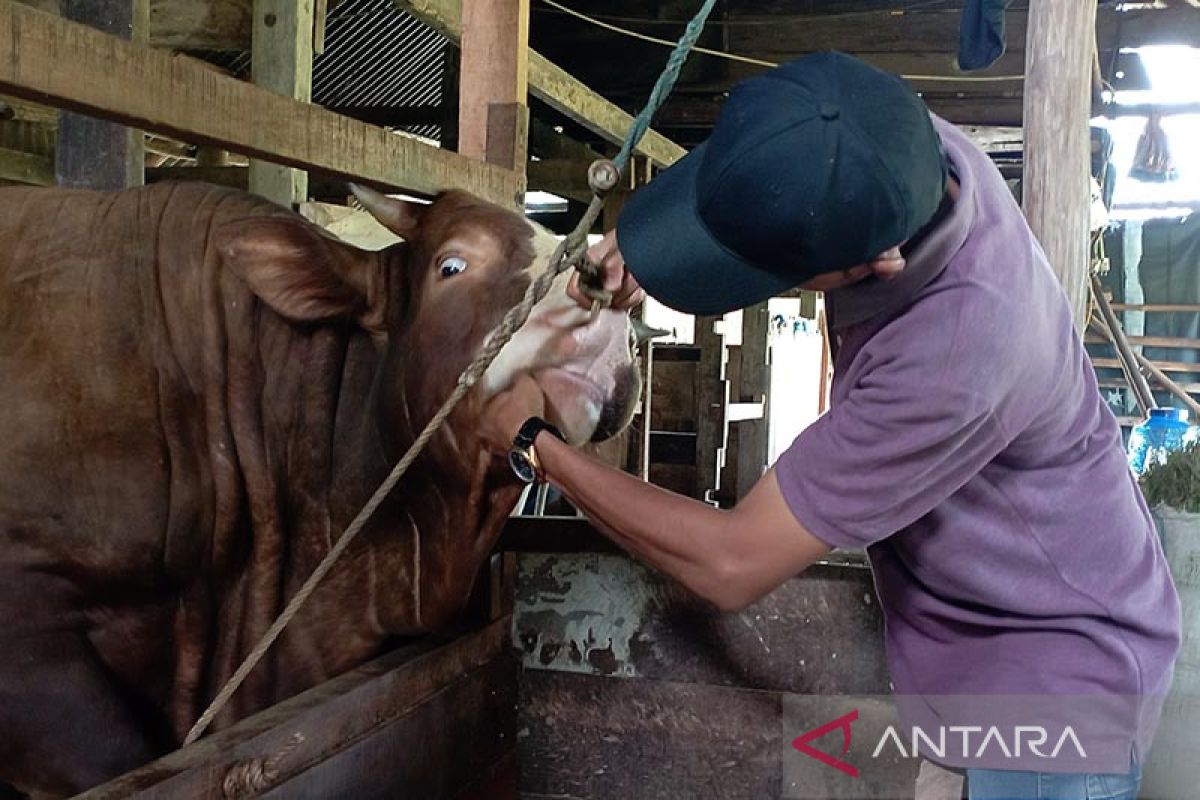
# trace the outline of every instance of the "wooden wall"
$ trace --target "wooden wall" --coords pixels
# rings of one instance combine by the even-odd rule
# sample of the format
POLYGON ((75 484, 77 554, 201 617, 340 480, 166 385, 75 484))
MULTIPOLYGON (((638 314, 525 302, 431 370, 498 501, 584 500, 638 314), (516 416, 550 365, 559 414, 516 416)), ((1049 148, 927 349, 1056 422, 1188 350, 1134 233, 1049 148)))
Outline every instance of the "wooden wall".
MULTIPOLYGON (((509 546, 528 551, 555 542, 577 552, 520 553, 512 637, 523 663, 519 728, 523 798, 638 798, 642 800, 712 797, 753 800, 771 797, 835 797, 841 775, 791 749, 791 739, 825 721, 827 696, 855 695, 865 720, 877 725, 891 719, 888 678, 883 650, 882 620, 868 568, 858 558, 812 568, 739 614, 721 614, 673 582, 611 550, 583 520, 521 520, 519 537, 506 538, 509 546)), ((917 765, 880 760, 862 780, 911 788, 917 765)))

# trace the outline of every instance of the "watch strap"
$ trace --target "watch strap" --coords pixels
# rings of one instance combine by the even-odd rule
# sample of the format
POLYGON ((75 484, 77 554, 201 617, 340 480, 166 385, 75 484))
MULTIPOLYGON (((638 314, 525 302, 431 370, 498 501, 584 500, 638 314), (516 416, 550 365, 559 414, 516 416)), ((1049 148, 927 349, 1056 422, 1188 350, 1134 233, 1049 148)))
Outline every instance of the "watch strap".
POLYGON ((558 428, 539 417, 535 416, 525 420, 514 439, 512 447, 527 450, 532 447, 539 432, 546 431, 565 443, 565 438, 558 428))

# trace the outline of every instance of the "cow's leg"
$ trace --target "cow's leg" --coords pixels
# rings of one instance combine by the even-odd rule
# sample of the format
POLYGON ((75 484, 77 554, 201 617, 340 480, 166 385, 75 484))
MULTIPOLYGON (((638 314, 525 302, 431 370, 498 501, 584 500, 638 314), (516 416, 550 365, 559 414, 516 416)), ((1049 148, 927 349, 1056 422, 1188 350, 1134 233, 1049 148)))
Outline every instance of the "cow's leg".
POLYGON ((148 731, 83 634, 76 632, 55 632, 0 639, 0 780, 33 795, 73 795, 151 760, 157 753, 148 731))

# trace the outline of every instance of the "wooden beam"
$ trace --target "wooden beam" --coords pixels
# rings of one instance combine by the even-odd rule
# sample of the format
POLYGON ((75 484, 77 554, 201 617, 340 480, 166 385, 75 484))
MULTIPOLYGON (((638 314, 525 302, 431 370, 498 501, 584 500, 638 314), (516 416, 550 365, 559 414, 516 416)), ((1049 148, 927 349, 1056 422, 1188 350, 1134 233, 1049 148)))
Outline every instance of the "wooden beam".
MULTIPOLYGON (((1022 101, 1020 92, 1003 92, 995 90, 988 94, 947 92, 923 92, 922 97, 931 110, 951 122, 961 125, 1001 126, 1019 129, 1022 118, 1022 101)), ((681 93, 668 100, 656 118, 656 123, 661 129, 672 131, 690 129, 706 131, 715 124, 723 99, 722 95, 707 92, 700 95, 681 93)))
POLYGON ((1109 118, 1114 118, 1130 116, 1147 117, 1152 113, 1156 112, 1163 117, 1178 115, 1200 113, 1200 103, 1194 102, 1167 105, 1151 104, 1104 104, 1099 111, 1100 115, 1109 118))
POLYGON ((358 180, 376 187, 429 195, 450 188, 461 188, 498 203, 511 204, 520 184, 515 172, 486 164, 299 102, 210 70, 199 61, 132 43, 7 2, 0 4, 0 92, 58 105, 201 144, 207 144, 283 164, 324 172, 333 177, 358 180))
MULTIPOLYGON (((580 196, 586 202, 590 200, 592 194, 588 181, 587 172, 592 160, 581 161, 562 159, 537 160, 527 164, 528 184, 530 188, 573 197, 580 196)), ((632 189, 632 176, 625 176, 623 188, 627 190, 632 189)))
POLYGON ((589 163, 602 157, 596 150, 559 132, 552 126, 536 118, 531 118, 529 132, 531 153, 545 160, 566 160, 581 161, 589 163))
POLYGON ((1018 126, 966 125, 960 125, 961 130, 978 146, 985 151, 1021 151, 1023 147, 1023 130, 1018 126))
MULTIPOLYGON (((252 79, 255 84, 289 98, 304 102, 311 101, 312 83, 314 0, 254 0, 252 63, 252 79)), ((307 199, 307 176, 305 172, 254 158, 250 164, 249 183, 250 191, 289 209, 307 199)))
MULTIPOLYGON (((799 14, 784 12, 770 18, 770 24, 732 17, 727 47, 734 52, 754 52, 786 58, 831 46, 856 54, 886 52, 954 52, 957 45, 959 10, 927 11, 899 14, 887 9, 844 17, 828 14, 799 14)), ((154 46, 185 50, 249 50, 252 42, 252 0, 150 0, 150 41, 154 46)), ((1200 38, 1200 17, 1193 8, 1182 3, 1175 7, 1122 12, 1105 5, 1098 10, 1097 35, 1100 50, 1160 43, 1195 44, 1200 38)), ((1010 51, 1024 50, 1026 11, 1010 10, 1006 15, 1006 37, 1010 51)), ((56 12, 58 0, 17 0, 42 10, 56 12)), ((657 27, 650 32, 664 33, 657 27)))
MULTIPOLYGON (((781 14, 768 20, 750 20, 734 16, 727 22, 727 46, 730 51, 772 60, 795 58, 802 54, 831 48, 861 56, 873 53, 957 53, 962 9, 928 10, 897 14, 893 9, 842 16, 834 14, 781 14)), ((1200 14, 1188 7, 1119 11, 1110 5, 1098 8, 1096 24, 1098 46, 1101 51, 1123 47, 1134 48, 1152 44, 1196 44, 1200 39, 1200 14)), ((1020 52, 1026 48, 1028 8, 1005 12, 1005 38, 1008 52, 1020 52)))
MULTIPOLYGON (((530 51, 531 93, 560 113, 610 142, 620 144, 633 121, 632 116, 604 99, 564 70, 550 62, 535 51, 530 51)), ((647 131, 635 152, 649 157, 656 166, 666 167, 685 155, 687 151, 654 129, 647 131)))
POLYGON ((53 159, 45 156, 40 156, 6 148, 0 148, 0 181, 39 186, 53 186, 55 182, 55 169, 53 159))
MULTIPOLYGON (((581 82, 531 49, 528 55, 530 93, 556 110, 610 142, 620 144, 632 122, 633 117, 597 94, 581 82)), ((460 41, 462 33, 461 4, 458 0, 392 0, 395 5, 412 14, 454 41, 460 41)), ((649 130, 635 151, 651 158, 657 166, 667 166, 686 154, 686 150, 655 131, 649 130)))
MULTIPOLYGON (((1005 52, 989 69, 967 73, 958 69, 956 52, 869 52, 852 54, 884 71, 903 76, 919 91, 952 92, 979 92, 1020 91, 1025 63, 1025 53, 1017 50, 1005 52), (1015 75, 1015 80, 991 80, 1015 75), (978 78, 990 78, 986 82, 978 78)), ((683 85, 688 90, 707 89, 725 91, 731 84, 766 71, 769 67, 731 61, 727 70, 727 79, 711 86, 683 85)), ((804 53, 796 53, 786 58, 797 57, 804 53)), ((782 56, 776 60, 788 60, 782 56)))
POLYGON ((1024 98, 1025 166, 1023 186, 1024 212, 1067 296, 1078 332, 1084 331, 1088 298, 1090 197, 1089 190, 1090 150, 1089 120, 1096 6, 1076 0, 1041 0, 1031 6, 1028 28, 1027 69, 1024 98))
POLYGON ((37 103, 32 103, 15 97, 0 95, 0 120, 12 120, 30 122, 42 124, 52 128, 57 126, 58 116, 57 109, 37 103))
POLYGON ((459 106, 459 152, 472 158, 485 159, 487 150, 490 104, 525 103, 528 96, 529 0, 474 0, 462 8, 459 106))

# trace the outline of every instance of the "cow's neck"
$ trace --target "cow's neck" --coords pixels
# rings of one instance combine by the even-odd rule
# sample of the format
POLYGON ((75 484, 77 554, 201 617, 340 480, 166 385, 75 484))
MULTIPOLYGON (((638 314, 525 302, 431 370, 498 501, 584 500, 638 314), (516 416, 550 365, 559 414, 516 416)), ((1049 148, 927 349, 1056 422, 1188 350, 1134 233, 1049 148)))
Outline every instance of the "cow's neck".
MULTIPOLYGON (((520 491, 509 472, 485 451, 475 435, 462 433, 464 420, 454 417, 428 446, 441 457, 421 457, 414 463, 291 626, 276 657, 275 700, 346 670, 377 653, 389 638, 421 633, 444 625, 457 614, 520 491)), ((351 336, 345 345, 339 386, 311 387, 285 373, 274 377, 276 387, 291 385, 304 393, 303 398, 284 398, 307 419, 267 437, 286 444, 278 456, 287 462, 288 514, 294 521, 285 543, 283 591, 263 604, 278 608, 291 597, 385 478, 412 439, 410 434, 391 442, 381 433, 379 355, 367 336, 351 336)), ((286 373, 302 360, 268 360, 286 373)), ((329 342, 306 354, 321 359, 332 352, 329 342)), ((269 419, 278 400, 265 406, 263 418, 269 419)))

